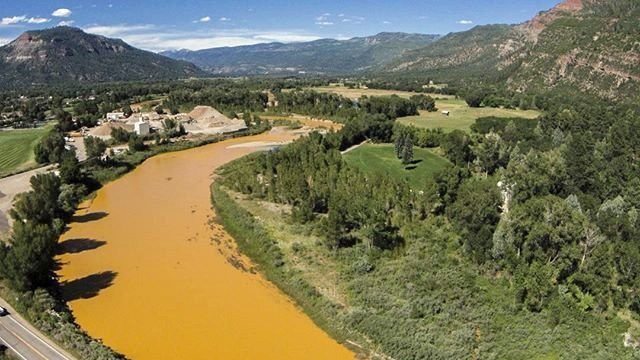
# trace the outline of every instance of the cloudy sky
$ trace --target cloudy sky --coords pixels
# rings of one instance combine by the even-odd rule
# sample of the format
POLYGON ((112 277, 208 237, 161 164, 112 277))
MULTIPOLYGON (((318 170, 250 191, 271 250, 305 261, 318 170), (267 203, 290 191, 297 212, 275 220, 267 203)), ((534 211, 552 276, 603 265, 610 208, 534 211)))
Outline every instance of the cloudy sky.
POLYGON ((24 31, 66 25, 79 27, 88 32, 122 39, 137 47, 153 51, 184 48, 193 50, 214 47, 244 45, 276 41, 286 42, 305 41, 328 37, 340 39, 373 34, 384 31, 395 31, 436 34, 465 30, 477 25, 493 23, 519 23, 552 6, 560 0, 381 0, 326 0, 322 1, 302 0, 295 1, 287 0, 135 0, 22 0, 18 1, 0 0, 0 44, 7 43, 24 31))

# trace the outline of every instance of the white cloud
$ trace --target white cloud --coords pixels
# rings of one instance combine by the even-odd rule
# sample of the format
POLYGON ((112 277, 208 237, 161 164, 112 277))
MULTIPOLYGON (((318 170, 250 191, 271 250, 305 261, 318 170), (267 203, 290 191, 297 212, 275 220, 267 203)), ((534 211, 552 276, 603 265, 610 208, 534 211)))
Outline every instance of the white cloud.
POLYGON ((5 17, 0 21, 0 25, 12 25, 17 24, 26 20, 26 16, 15 16, 11 17, 5 17))
POLYGON ((40 24, 45 23, 50 21, 50 19, 46 18, 36 17, 32 17, 28 19, 27 18, 27 23, 36 24, 40 24))
POLYGON ((382 22, 382 24, 387 25, 391 24, 391 22, 386 20, 382 22))
POLYGON ((73 20, 67 20, 65 21, 60 21, 58 24, 58 26, 71 26, 76 22, 73 20))
POLYGON ((50 21, 50 19, 38 17, 29 17, 29 18, 24 15, 20 16, 5 17, 0 20, 0 25, 5 25, 3 26, 19 24, 19 23, 40 24, 45 23, 50 21))
POLYGON ((2 46, 6 44, 7 44, 13 40, 14 39, 6 38, 0 38, 0 46, 2 46))
POLYGON ((322 26, 329 26, 334 25, 334 23, 329 21, 318 21, 314 24, 322 26))
POLYGON ((473 24, 473 21, 469 20, 460 20, 455 23, 465 25, 473 24))
POLYGON ((147 30, 151 30, 155 27, 152 25, 125 25, 103 26, 96 25, 84 28, 85 31, 91 33, 107 36, 118 36, 124 34, 132 33, 147 30))
POLYGON ((211 21, 211 17, 210 16, 206 16, 201 18, 197 21, 202 22, 209 22, 211 21))
POLYGON ((275 32, 273 33, 265 33, 257 34, 252 36, 254 39, 259 40, 266 42, 272 42, 274 41, 286 43, 295 42, 305 42, 317 40, 321 38, 320 36, 299 34, 282 32, 275 32))
POLYGON ((348 16, 344 14, 341 14, 337 15, 341 18, 341 22, 345 23, 360 24, 365 20, 365 18, 360 16, 348 16))
POLYGON ((120 38, 132 45, 146 50, 155 51, 182 49, 198 50, 217 47, 251 45, 269 42, 296 42, 317 40, 321 37, 300 31, 265 31, 249 29, 240 29, 189 31, 185 31, 164 28, 153 25, 130 25, 122 24, 113 26, 104 26, 96 25, 84 28, 86 32, 112 37, 120 38))
POLYGON ((224 22, 230 21, 232 19, 225 17, 221 17, 219 20, 219 21, 224 22))
POLYGON ((66 8, 60 8, 56 10, 51 14, 51 15, 55 17, 67 17, 71 16, 72 12, 72 11, 66 8))

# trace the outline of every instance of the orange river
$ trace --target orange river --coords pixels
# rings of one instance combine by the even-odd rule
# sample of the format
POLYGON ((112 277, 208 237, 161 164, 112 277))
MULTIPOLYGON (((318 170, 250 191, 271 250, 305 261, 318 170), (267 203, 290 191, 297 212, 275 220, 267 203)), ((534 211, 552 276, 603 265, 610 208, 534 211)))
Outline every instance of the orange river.
POLYGON ((61 237, 62 254, 58 256, 61 266, 59 273, 64 295, 80 326, 92 336, 132 359, 354 359, 354 354, 325 334, 280 291, 260 275, 242 269, 251 267, 250 261, 238 254, 233 241, 215 221, 210 201, 210 185, 214 169, 227 162, 260 149, 238 144, 291 140, 292 134, 271 133, 235 139, 179 152, 163 154, 147 160, 135 170, 102 188, 94 199, 81 205, 69 230, 61 237), (238 266, 237 261, 247 265, 238 266))

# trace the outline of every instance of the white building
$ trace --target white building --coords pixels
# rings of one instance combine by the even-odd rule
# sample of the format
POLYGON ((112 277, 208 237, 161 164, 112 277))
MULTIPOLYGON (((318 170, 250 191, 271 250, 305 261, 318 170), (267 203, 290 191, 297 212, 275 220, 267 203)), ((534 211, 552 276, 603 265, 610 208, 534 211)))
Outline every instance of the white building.
POLYGON ((106 119, 112 121, 120 120, 120 119, 124 118, 124 113, 122 112, 111 112, 106 114, 106 119))
POLYGON ((149 123, 141 120, 134 124, 134 131, 137 135, 142 136, 146 135, 150 133, 150 127, 149 123))

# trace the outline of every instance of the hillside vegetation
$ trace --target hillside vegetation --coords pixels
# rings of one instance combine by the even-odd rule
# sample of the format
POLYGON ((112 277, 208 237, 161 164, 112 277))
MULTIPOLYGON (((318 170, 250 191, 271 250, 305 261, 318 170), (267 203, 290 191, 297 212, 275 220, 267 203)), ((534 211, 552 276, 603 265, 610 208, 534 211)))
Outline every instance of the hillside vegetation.
POLYGON ((480 81, 489 84, 507 83, 509 89, 520 91, 545 91, 550 88, 567 89, 576 89, 606 97, 631 100, 637 99, 640 86, 640 71, 639 62, 640 44, 637 40, 640 36, 640 29, 637 25, 640 17, 640 2, 633 0, 568 0, 525 23, 517 25, 496 25, 478 26, 466 32, 452 33, 426 47, 406 52, 401 58, 387 67, 390 72, 421 74, 444 82, 453 81, 471 82, 480 81))
POLYGON ((204 75, 203 71, 189 63, 170 59, 153 53, 137 49, 120 40, 85 33, 80 29, 62 26, 49 29, 25 32, 12 42, 0 48, 0 88, 22 87, 34 84, 86 83, 91 82, 177 79, 204 75))
POLYGON ((404 33, 381 33, 376 35, 367 37, 358 37, 346 40, 322 39, 315 41, 285 44, 281 43, 271 43, 245 46, 216 48, 194 51, 184 50, 163 52, 162 54, 176 59, 189 61, 215 74, 242 75, 275 74, 349 74, 378 68, 398 58, 404 51, 422 47, 438 39, 437 35, 410 34, 404 33))

